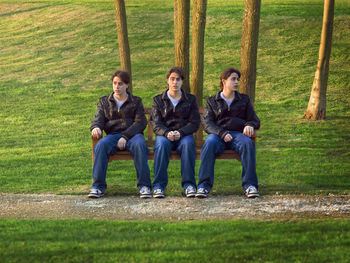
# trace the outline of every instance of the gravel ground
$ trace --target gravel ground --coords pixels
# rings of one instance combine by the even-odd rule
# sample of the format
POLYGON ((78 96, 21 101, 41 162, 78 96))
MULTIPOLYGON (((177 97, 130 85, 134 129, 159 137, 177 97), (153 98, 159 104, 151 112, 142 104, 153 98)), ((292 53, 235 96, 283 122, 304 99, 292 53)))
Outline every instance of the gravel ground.
POLYGON ((107 196, 100 199, 89 199, 85 196, 79 195, 58 195, 36 194, 8 194, 0 193, 0 218, 23 219, 84 219, 150 221, 180 221, 226 219, 248 219, 281 220, 301 218, 350 218, 350 195, 338 196, 331 195, 325 196, 293 195, 269 195, 254 199, 248 199, 243 196, 211 196, 206 199, 190 199, 183 197, 167 197, 163 199, 141 199, 137 196, 107 196))

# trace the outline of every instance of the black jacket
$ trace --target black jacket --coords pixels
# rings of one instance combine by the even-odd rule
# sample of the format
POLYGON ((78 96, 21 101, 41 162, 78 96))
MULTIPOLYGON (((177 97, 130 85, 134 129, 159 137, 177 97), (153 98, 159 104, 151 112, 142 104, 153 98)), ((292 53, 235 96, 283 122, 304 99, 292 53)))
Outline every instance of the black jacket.
POLYGON ((153 98, 152 111, 150 119, 150 123, 156 135, 163 136, 167 136, 168 132, 176 130, 180 131, 181 137, 192 134, 198 130, 200 123, 200 116, 195 96, 186 92, 182 90, 182 95, 180 100, 174 109, 172 102, 171 102, 167 94, 168 89, 161 94, 158 95, 153 98))
POLYGON ((109 96, 105 96, 100 99, 97 106, 97 111, 90 127, 90 131, 97 127, 106 132, 106 134, 114 134, 121 133, 123 137, 127 140, 131 139, 135 135, 139 133, 142 134, 147 124, 147 118, 146 120, 144 109, 141 98, 132 95, 128 92, 128 98, 121 107, 118 112, 118 107, 112 92, 109 96))
POLYGON ((217 134, 222 140, 229 131, 236 131, 243 132, 244 126, 251 126, 255 129, 259 129, 260 125, 260 121, 255 112, 251 103, 249 96, 235 92, 235 97, 231 104, 229 109, 225 100, 222 99, 219 92, 214 96, 208 98, 202 119, 202 123, 205 131, 209 134, 217 134))

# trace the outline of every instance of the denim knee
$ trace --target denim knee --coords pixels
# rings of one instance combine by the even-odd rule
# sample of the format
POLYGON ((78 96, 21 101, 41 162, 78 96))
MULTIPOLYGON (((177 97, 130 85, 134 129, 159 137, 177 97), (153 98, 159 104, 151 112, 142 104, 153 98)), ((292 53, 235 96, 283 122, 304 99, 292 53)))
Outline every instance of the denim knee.
POLYGON ((147 148, 146 143, 143 136, 144 135, 138 134, 133 137, 127 142, 127 148, 130 148, 130 151, 135 150, 143 150, 141 151, 147 150, 148 152, 148 146, 147 148))
POLYGON ((255 149, 255 146, 252 140, 248 137, 244 135, 243 135, 239 137, 239 141, 238 145, 239 147, 239 151, 246 150, 250 151, 255 149))
POLYGON ((191 135, 187 136, 186 136, 180 139, 178 147, 178 150, 187 150, 194 151, 195 149, 195 141, 193 136, 191 135))
POLYGON ((95 154, 99 152, 107 152, 109 148, 109 144, 108 142, 104 140, 100 140, 96 145, 94 148, 94 152, 95 154))
POLYGON ((217 135, 213 134, 209 134, 206 138, 204 144, 203 143, 203 148, 210 149, 215 149, 219 142, 220 144, 221 142, 221 140, 217 135))
POLYGON ((170 151, 172 147, 172 145, 171 143, 166 137, 162 136, 156 136, 155 144, 153 148, 155 149, 153 150, 165 150, 170 151))

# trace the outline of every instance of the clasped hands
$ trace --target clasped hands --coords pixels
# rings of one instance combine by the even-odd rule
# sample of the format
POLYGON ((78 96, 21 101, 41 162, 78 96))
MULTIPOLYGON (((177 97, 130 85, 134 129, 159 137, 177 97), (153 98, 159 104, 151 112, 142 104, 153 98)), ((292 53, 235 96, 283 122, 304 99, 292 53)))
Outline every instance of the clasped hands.
POLYGON ((170 131, 167 135, 167 139, 171 141, 175 141, 179 140, 181 136, 180 132, 176 130, 177 131, 170 131))

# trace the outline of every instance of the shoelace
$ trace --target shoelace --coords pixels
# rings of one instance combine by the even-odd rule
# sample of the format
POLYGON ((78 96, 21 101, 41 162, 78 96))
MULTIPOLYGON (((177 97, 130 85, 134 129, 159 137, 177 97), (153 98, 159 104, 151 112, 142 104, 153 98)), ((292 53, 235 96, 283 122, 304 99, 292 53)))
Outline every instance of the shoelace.
POLYGON ((189 192, 195 192, 195 188, 192 186, 190 186, 186 188, 186 191, 189 192))
POLYGON ((146 193, 150 192, 148 188, 144 186, 144 187, 141 188, 140 192, 142 193, 146 193))
POLYGON ((207 192, 207 190, 203 188, 200 188, 198 192, 201 193, 202 193, 206 194, 207 192))
POLYGON ((248 193, 255 192, 253 193, 257 192, 256 188, 252 186, 249 186, 247 190, 248 193))

